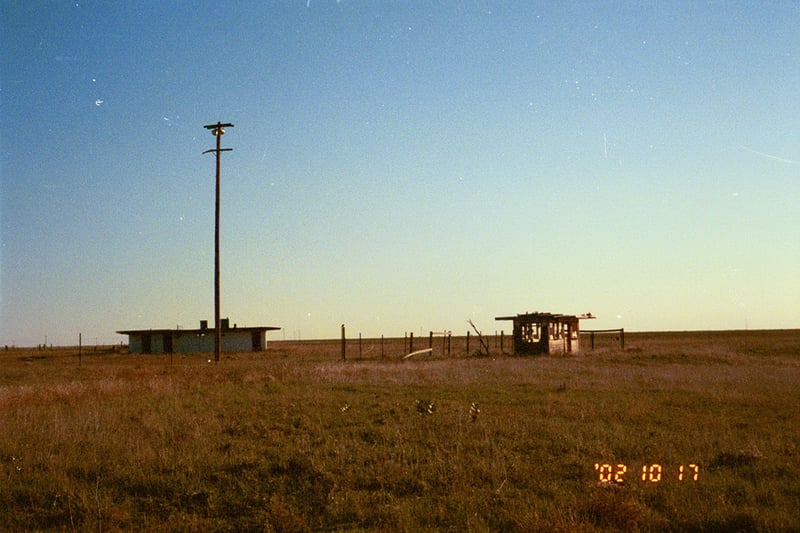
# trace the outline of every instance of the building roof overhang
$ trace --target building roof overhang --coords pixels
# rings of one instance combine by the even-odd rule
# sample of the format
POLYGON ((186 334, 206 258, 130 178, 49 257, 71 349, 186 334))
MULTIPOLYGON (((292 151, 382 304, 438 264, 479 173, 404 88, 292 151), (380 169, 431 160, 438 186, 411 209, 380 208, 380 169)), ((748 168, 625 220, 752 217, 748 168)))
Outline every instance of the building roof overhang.
POLYGON ((548 320, 546 321, 579 319, 593 319, 596 317, 592 313, 588 313, 581 315, 569 315, 545 312, 536 312, 532 313, 517 314, 516 316, 503 316, 495 317, 495 320, 501 321, 502 320, 520 321, 522 322, 531 321, 531 322, 548 320))
MULTIPOLYGON (((152 329, 130 330, 122 330, 116 331, 116 333, 125 335, 146 334, 162 334, 166 333, 189 334, 211 334, 215 332, 215 328, 208 328, 204 329, 152 329)), ((240 331, 244 332, 261 331, 269 331, 280 330, 280 327, 270 326, 258 326, 254 327, 243 327, 223 328, 222 333, 240 331)))

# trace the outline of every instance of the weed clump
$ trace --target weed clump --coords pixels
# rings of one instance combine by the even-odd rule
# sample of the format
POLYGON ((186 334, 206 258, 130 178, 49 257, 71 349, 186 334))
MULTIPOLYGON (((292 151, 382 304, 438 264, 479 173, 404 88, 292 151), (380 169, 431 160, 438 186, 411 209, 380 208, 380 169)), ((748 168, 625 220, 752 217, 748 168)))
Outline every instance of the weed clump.
POLYGON ((726 468, 736 468, 753 465, 761 456, 744 450, 736 453, 726 452, 721 452, 716 455, 709 464, 709 468, 715 469, 726 468))
POLYGON ((643 522, 646 514, 643 506, 621 487, 613 484, 602 484, 592 493, 584 509, 585 516, 594 524, 600 527, 613 529, 619 531, 636 531, 643 522))

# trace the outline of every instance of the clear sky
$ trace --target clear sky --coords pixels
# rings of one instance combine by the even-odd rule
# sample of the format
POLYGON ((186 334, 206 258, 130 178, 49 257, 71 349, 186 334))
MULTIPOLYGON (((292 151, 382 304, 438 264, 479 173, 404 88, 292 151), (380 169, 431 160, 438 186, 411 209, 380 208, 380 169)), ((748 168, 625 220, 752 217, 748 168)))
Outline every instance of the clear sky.
POLYGON ((510 327, 493 317, 531 311, 596 314, 590 327, 638 330, 796 328, 800 325, 800 10, 799 2, 610 2, 302 0, 221 2, 0 0, 1 286, 0 345, 64 344, 124 341, 118 329, 196 327, 203 318, 213 322, 214 155, 214 139, 202 126, 218 121, 235 123, 223 138, 222 185, 222 316, 241 326, 279 325, 272 339, 337 337, 343 322, 351 335, 377 336, 446 329, 465 334, 469 318, 486 332, 510 327))

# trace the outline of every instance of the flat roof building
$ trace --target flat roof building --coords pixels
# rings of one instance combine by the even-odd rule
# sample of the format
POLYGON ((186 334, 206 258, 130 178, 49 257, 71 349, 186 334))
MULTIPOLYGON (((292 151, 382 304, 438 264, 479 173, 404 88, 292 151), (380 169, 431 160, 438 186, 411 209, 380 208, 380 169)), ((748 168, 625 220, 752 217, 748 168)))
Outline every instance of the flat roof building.
POLYGON ((519 355, 551 354, 556 353, 570 353, 580 351, 580 334, 579 320, 596 318, 590 313, 583 315, 570 315, 536 312, 495 318, 495 320, 509 320, 513 322, 513 342, 514 354, 519 355))
MULTIPOLYGON (((208 321, 201 320, 199 329, 168 329, 122 330, 116 332, 129 337, 129 352, 134 353, 150 354, 171 353, 214 353, 215 343, 215 328, 208 328, 208 321)), ((222 350, 228 352, 255 351, 265 351, 267 346, 266 331, 281 330, 281 328, 272 326, 242 327, 229 327, 229 319, 221 319, 221 340, 222 350)))

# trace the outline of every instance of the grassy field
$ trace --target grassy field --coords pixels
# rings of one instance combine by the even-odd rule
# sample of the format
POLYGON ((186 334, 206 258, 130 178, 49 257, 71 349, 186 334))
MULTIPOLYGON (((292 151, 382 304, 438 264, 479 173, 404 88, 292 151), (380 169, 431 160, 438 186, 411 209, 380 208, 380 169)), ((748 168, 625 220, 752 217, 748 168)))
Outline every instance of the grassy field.
MULTIPOLYGON (((0 351, 0 531, 91 531, 800 531, 800 330, 696 333, 626 334, 626 351, 606 349, 574 356, 519 358, 503 356, 492 341, 492 357, 467 357, 463 338, 454 339, 450 356, 435 345, 434 353, 403 360, 403 340, 349 342, 347 361, 341 361, 339 342, 272 341, 266 354, 224 354, 220 364, 209 363, 204 355, 134 355, 88 350, 79 361, 74 349, 0 351)), ((415 348, 427 347, 427 338, 415 342, 415 348)))

